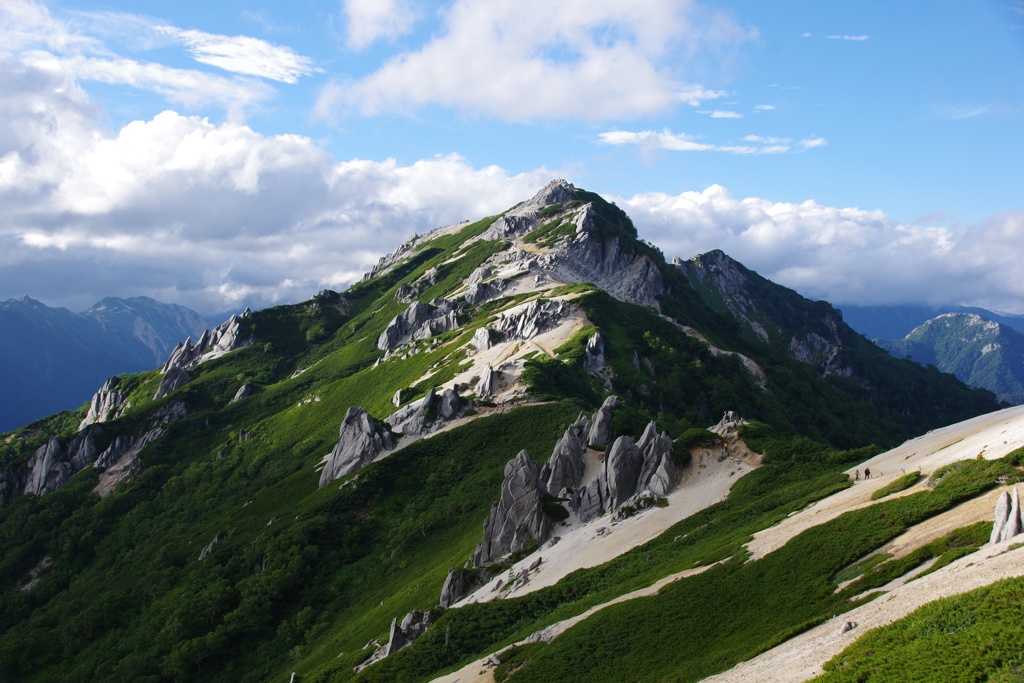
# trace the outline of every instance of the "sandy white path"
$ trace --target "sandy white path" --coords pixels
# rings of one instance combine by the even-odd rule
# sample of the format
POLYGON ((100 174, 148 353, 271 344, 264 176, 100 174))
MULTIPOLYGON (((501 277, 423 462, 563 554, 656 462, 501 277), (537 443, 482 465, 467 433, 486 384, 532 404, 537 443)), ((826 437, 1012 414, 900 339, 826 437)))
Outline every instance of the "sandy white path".
POLYGON ((852 487, 820 501, 774 526, 757 533, 747 547, 751 551, 753 560, 781 547, 796 535, 809 528, 825 523, 846 512, 871 504, 871 494, 905 472, 921 470, 924 478, 944 465, 960 460, 975 458, 980 452, 988 459, 998 458, 1024 445, 1024 405, 976 417, 967 421, 933 431, 876 456, 846 472, 853 478, 855 470, 871 469, 873 479, 859 481, 852 487))
MULTIPOLYGON (((704 679, 716 683, 795 683, 808 680, 823 673, 822 665, 869 630, 893 622, 925 604, 938 599, 970 591, 1001 579, 1024 575, 1024 547, 1007 552, 1009 546, 1020 542, 1020 537, 992 546, 987 546, 939 570, 901 586, 867 604, 838 616, 768 651, 721 674, 704 679), (857 628, 840 635, 839 630, 846 621, 857 622, 857 628)), ((987 497, 994 508, 995 497, 990 493, 987 497)))
MULTIPOLYGON (((831 620, 723 673, 705 680, 722 683, 743 681, 788 682, 804 681, 822 673, 821 665, 867 631, 905 616, 921 605, 940 598, 965 592, 1000 579, 1024 575, 1024 548, 1006 552, 1008 546, 1021 542, 1019 537, 994 546, 987 546, 933 573, 892 589, 888 594, 831 620), (858 622, 858 628, 839 636, 839 628, 846 621, 858 622)), ((826 499, 758 534, 748 547, 759 557, 781 546, 801 531, 834 518, 847 511, 870 504, 870 493, 905 472, 920 469, 925 478, 941 466, 960 460, 975 458, 979 454, 988 459, 998 458, 1024 445, 1024 406, 1017 406, 933 431, 877 456, 850 470, 870 468, 874 474, 881 472, 884 476, 857 484, 826 499)), ((995 502, 1000 493, 1013 487, 1000 487, 915 526, 878 550, 900 556, 957 528, 992 518, 995 502)), ((920 483, 901 495, 908 495, 924 485, 920 483)))

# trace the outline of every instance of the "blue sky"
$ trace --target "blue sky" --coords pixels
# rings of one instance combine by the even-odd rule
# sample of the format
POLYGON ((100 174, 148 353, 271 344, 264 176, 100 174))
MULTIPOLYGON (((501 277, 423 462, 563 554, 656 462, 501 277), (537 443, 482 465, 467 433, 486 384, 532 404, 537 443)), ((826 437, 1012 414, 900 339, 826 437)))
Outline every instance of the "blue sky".
POLYGON ((149 295, 209 312, 303 300, 323 287, 342 289, 411 232, 503 210, 558 176, 600 193, 626 207, 643 235, 673 257, 721 248, 756 270, 811 297, 842 303, 972 304, 1024 314, 1024 284, 1017 274, 1024 252, 1024 3, 1014 0, 950 0, 931 2, 738 2, 473 0, 433 3, 410 0, 178 3, 5 0, 0 5, 0 261, 0 299, 25 294, 79 311, 104 296, 149 295))

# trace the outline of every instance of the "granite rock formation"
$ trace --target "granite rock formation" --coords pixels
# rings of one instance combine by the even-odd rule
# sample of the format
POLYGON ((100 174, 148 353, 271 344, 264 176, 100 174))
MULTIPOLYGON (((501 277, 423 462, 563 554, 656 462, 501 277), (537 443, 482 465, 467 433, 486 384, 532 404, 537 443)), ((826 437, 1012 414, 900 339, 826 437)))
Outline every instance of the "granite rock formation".
POLYGON ((369 414, 362 407, 354 406, 348 409, 339 429, 339 440, 329 455, 320 477, 319 484, 321 488, 331 482, 373 461, 385 451, 394 448, 390 434, 385 430, 378 430, 369 414))
POLYGON ((538 469, 524 449, 505 466, 500 499, 492 505, 491 511, 484 525, 484 535, 473 556, 473 565, 484 566, 499 561, 511 553, 525 549, 533 542, 539 545, 548 539, 551 523, 544 511, 543 502, 545 491, 538 469))

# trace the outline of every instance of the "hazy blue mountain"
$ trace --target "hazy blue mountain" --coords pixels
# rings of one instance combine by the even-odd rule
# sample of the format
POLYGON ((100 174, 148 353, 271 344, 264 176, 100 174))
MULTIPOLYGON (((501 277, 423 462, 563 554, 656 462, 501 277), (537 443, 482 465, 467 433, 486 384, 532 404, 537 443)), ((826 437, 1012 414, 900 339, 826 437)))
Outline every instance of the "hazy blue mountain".
POLYGON ((1005 324, 986 319, 975 313, 947 313, 928 321, 913 330, 903 339, 875 342, 897 357, 908 357, 924 366, 930 364, 945 372, 952 373, 969 385, 990 390, 1001 400, 1014 404, 1024 403, 1024 334, 1005 324))
POLYGON ((174 346, 190 335, 195 336, 213 325, 209 319, 183 306, 161 303, 146 297, 104 299, 83 313, 75 313, 63 308, 53 308, 26 296, 0 303, 0 384, 5 388, 0 397, 0 431, 6 431, 58 411, 77 408, 90 397, 108 377, 120 373, 149 370, 163 363, 174 346))
POLYGON ((890 340, 903 338, 913 330, 928 321, 944 313, 972 313, 977 314, 988 320, 994 321, 1010 327, 1020 332, 1024 332, 1024 315, 1004 315, 976 307, 950 306, 940 307, 920 305, 885 306, 872 306, 842 305, 841 309, 845 320, 852 328, 870 339, 881 339, 890 340))

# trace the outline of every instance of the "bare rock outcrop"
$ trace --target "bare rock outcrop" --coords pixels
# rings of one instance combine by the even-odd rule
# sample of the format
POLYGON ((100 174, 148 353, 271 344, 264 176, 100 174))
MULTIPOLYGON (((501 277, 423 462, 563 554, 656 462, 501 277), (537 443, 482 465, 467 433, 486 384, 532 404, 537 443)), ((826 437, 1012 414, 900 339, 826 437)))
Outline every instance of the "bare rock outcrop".
POLYGON ((222 356, 230 352, 252 344, 252 338, 243 338, 242 322, 252 314, 247 307, 240 316, 233 315, 230 319, 218 327, 204 332, 193 345, 190 337, 176 346, 161 370, 164 376, 153 400, 157 400, 177 390, 191 379, 189 370, 202 362, 222 356))
POLYGON ((441 592, 439 604, 447 609, 478 588, 488 583, 495 576, 485 568, 474 569, 458 568, 450 568, 441 592))
POLYGON ((435 299, 428 305, 414 300, 407 309, 391 320, 386 328, 378 337, 377 348, 383 351, 388 351, 397 346, 411 340, 425 339, 459 328, 458 309, 446 300, 435 299))
POLYGON ((600 332, 596 332, 594 335, 588 338, 585 350, 585 354, 583 364, 586 369, 592 371, 599 371, 606 366, 605 350, 603 337, 600 332))
POLYGON ((390 435, 386 430, 378 430, 369 414, 362 407, 354 406, 348 409, 339 429, 339 441, 332 450, 322 471, 319 482, 320 488, 376 459, 381 453, 394 447, 390 435))
POLYGON ((747 421, 742 418, 736 413, 730 410, 725 412, 719 422, 708 430, 720 436, 725 437, 731 435, 737 435, 741 427, 747 424, 747 421))
POLYGON ((622 240, 618 237, 601 239, 594 235, 595 223, 591 204, 586 204, 581 210, 577 220, 576 237, 563 244, 546 257, 543 267, 560 280, 572 282, 592 282, 621 301, 658 307, 658 297, 665 292, 665 283, 659 266, 644 253, 628 251, 622 247, 622 240))
POLYGON ((637 446, 643 455, 644 463, 639 477, 637 489, 641 492, 647 491, 656 496, 664 496, 674 489, 680 474, 672 458, 672 441, 665 432, 658 433, 655 422, 651 420, 638 442, 637 446))
POLYGON ((575 488, 579 485, 584 475, 586 467, 585 459, 586 445, 584 441, 584 429, 587 423, 578 423, 568 428, 556 444, 550 458, 541 470, 540 477, 547 491, 553 495, 558 495, 562 490, 575 488))
POLYGON ((607 445, 610 437, 610 429, 612 417, 612 412, 619 407, 619 401, 616 396, 610 395, 605 400, 599 410, 594 414, 587 437, 587 444, 595 446, 602 447, 607 445))
POLYGON ((629 436, 619 436, 607 451, 601 477, 604 481, 606 493, 606 502, 611 509, 615 509, 623 505, 637 493, 641 474, 644 467, 644 455, 629 436))
POLYGON ((46 492, 58 489, 74 474, 92 463, 96 457, 96 449, 91 432, 80 432, 70 441, 65 449, 56 437, 52 437, 36 451, 28 463, 29 472, 24 487, 24 494, 42 495, 46 492))
POLYGON ((430 612, 414 611, 407 614, 399 624, 397 617, 392 620, 389 635, 389 641, 384 645, 379 647, 370 658, 353 669, 357 673, 406 647, 425 632, 434 621, 436 616, 430 612))
POLYGON ((499 381, 498 374, 493 368, 490 363, 486 363, 479 380, 475 386, 474 390, 477 397, 484 399, 492 398, 496 394, 499 381))
POLYGON ((130 406, 126 393, 122 393, 118 388, 120 381, 120 377, 114 376, 107 379, 97 392, 93 396, 86 416, 79 425, 78 430, 80 431, 93 424, 103 423, 121 416, 130 406))
POLYGON ((432 387, 424 397, 401 407, 384 420, 393 433, 403 436, 417 436, 424 435, 439 428, 443 422, 457 418, 463 411, 465 406, 458 394, 452 389, 445 389, 438 393, 432 387))
POLYGON ((547 330, 556 328, 563 319, 572 313, 574 309, 572 305, 560 300, 556 301, 546 300, 533 300, 513 313, 503 314, 496 326, 498 331, 507 339, 528 340, 547 330))
POLYGON ((545 491, 538 468, 530 459, 526 451, 522 451, 505 466, 500 499, 494 503, 484 526, 484 535, 473 556, 473 565, 484 566, 499 561, 511 553, 525 549, 533 542, 538 545, 546 541, 550 533, 551 523, 544 511, 543 502, 545 491))

